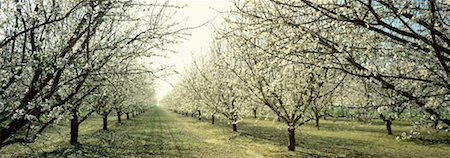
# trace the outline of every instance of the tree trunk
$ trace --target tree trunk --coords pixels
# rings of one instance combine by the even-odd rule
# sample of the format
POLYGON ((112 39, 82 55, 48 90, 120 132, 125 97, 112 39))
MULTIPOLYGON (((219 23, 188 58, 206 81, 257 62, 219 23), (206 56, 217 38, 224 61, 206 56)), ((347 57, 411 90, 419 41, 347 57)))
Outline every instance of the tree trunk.
POLYGON ((194 114, 196 113, 192 112, 191 117, 194 117, 194 114))
POLYGON ((117 112, 118 122, 120 124, 122 124, 121 117, 121 112, 117 112))
POLYGON ((295 128, 291 126, 288 129, 289 135, 288 133, 288 138, 289 142, 288 149, 290 151, 295 151, 295 128))
POLYGON ((185 116, 188 116, 188 113, 186 111, 185 116))
POLYGON ((315 114, 315 125, 318 130, 319 128, 319 115, 317 114, 315 114))
POLYGON ((16 119, 18 120, 13 120, 8 124, 9 126, 9 128, 0 128, 0 149, 5 146, 6 146, 5 141, 6 143, 8 138, 9 138, 21 128, 26 125, 29 121, 25 119, 16 119))
POLYGON ((77 112, 76 110, 72 110, 72 116, 73 118, 71 120, 70 137, 70 143, 71 145, 75 145, 79 144, 78 141, 78 127, 79 129, 78 118, 77 112))
POLYGON ((126 116, 127 120, 130 119, 129 114, 127 111, 126 116))
POLYGON ((392 135, 393 134, 392 131, 391 124, 392 126, 392 122, 393 121, 389 120, 384 121, 386 122, 386 127, 387 133, 388 135, 392 135))
POLYGON ((253 112, 254 118, 257 118, 257 109, 255 109, 257 108, 253 109, 253 112))
POLYGON ((235 123, 232 124, 233 130, 233 132, 238 132, 237 129, 237 124, 235 123))
POLYGON ((107 125, 107 123, 108 115, 103 115, 103 130, 108 130, 107 125))
POLYGON ((199 120, 201 120, 201 111, 200 110, 196 110, 198 111, 198 116, 199 114, 198 119, 199 120))
POLYGON ((214 124, 215 122, 215 118, 214 114, 210 115, 212 116, 212 120, 211 124, 214 124))
POLYGON ((392 123, 392 120, 388 119, 386 119, 386 118, 381 112, 380 117, 385 123, 386 125, 387 134, 390 135, 392 135, 392 131, 391 127, 392 123))
POLYGON ((433 120, 433 126, 436 130, 438 128, 439 122, 438 120, 433 120))

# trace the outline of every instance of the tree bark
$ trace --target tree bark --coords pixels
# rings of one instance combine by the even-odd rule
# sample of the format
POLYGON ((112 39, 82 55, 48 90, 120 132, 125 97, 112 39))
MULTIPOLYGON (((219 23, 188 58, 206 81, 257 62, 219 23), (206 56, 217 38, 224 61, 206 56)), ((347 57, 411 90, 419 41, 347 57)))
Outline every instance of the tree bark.
POLYGON ((108 116, 109 115, 103 115, 103 130, 108 130, 107 126, 108 120, 107 122, 108 116))
POLYGON ((295 151, 295 128, 292 126, 291 125, 288 129, 289 134, 288 135, 288 139, 289 143, 288 148, 289 151, 295 151))
POLYGON ((78 141, 78 128, 79 130, 78 118, 77 111, 76 110, 72 110, 72 116, 73 118, 71 120, 70 137, 71 135, 70 139, 70 143, 71 145, 75 145, 79 144, 78 141))
POLYGON ((212 116, 212 120, 211 124, 214 124, 215 122, 215 118, 214 114, 210 115, 212 116))
POLYGON ((317 114, 315 114, 315 125, 318 130, 320 126, 319 125, 319 115, 317 114))
POLYGON ((118 111, 117 113, 118 121, 119 124, 122 124, 121 117, 121 112, 118 111))
POLYGON ((237 124, 235 123, 232 124, 233 132, 238 132, 237 129, 237 124))
POLYGON ((5 142, 7 142, 7 139, 13 135, 15 133, 21 128, 26 125, 30 121, 23 119, 16 119, 18 120, 14 120, 8 124, 9 126, 9 128, 1 128, 0 133, 0 149, 5 146, 6 146, 5 142))
POLYGON ((255 109, 257 108, 253 109, 253 114, 254 118, 257 118, 257 109, 255 109))
POLYGON ((387 132, 388 135, 392 135, 393 134, 392 131, 391 124, 392 126, 392 121, 390 120, 385 120, 386 124, 386 128, 387 132))
POLYGON ((191 115, 191 117, 194 117, 194 114, 196 113, 192 112, 191 115))
POLYGON ((391 126, 392 124, 392 120, 388 119, 382 114, 380 114, 380 118, 385 122, 386 126, 386 130, 388 135, 392 135, 392 130, 391 126))
POLYGON ((196 110, 198 111, 198 116, 199 114, 198 119, 199 120, 203 119, 201 117, 201 111, 200 110, 196 110))
POLYGON ((438 120, 433 120, 433 126, 436 130, 438 128, 439 122, 438 120))
POLYGON ((127 120, 130 119, 129 114, 127 111, 126 116, 127 120))

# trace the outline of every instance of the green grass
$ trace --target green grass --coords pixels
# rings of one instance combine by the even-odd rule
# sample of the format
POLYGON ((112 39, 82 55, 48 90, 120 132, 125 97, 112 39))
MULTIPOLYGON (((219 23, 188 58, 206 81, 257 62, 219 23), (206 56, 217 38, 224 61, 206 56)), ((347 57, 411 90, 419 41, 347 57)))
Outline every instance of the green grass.
MULTIPOLYGON (((217 119, 215 125, 210 125, 210 120, 206 119, 199 121, 195 118, 188 117, 169 112, 159 107, 155 107, 148 112, 128 120, 124 120, 124 124, 118 126, 115 116, 110 116, 109 125, 110 131, 101 131, 102 121, 100 117, 94 117, 81 124, 79 141, 83 144, 76 147, 69 145, 69 126, 60 125, 52 127, 45 132, 44 136, 39 138, 37 142, 26 146, 18 144, 8 146, 0 150, 0 157, 142 157, 447 157, 450 153, 450 145, 442 143, 424 143, 416 141, 397 141, 394 136, 385 135, 384 127, 381 123, 366 124, 355 121, 341 120, 336 121, 330 120, 321 120, 321 127, 319 131, 311 124, 307 124, 296 130, 297 149, 294 153, 287 151, 287 129, 280 122, 268 120, 257 120, 249 118, 238 124, 238 133, 232 132, 231 125, 227 124, 225 120, 217 119)), ((409 131, 409 126, 401 122, 396 125, 394 121, 394 135, 409 131)))
MULTIPOLYGON (((301 127, 296 130, 297 152, 286 152, 287 148, 287 128, 281 122, 250 119, 247 119, 239 124, 241 138, 248 143, 272 145, 272 151, 268 152, 263 152, 269 150, 263 149, 259 149, 263 156, 274 157, 287 157, 291 156, 314 157, 448 157, 450 154, 450 144, 441 143, 443 144, 418 141, 404 141, 396 140, 395 137, 403 132, 409 132, 410 128, 407 124, 401 122, 397 125, 393 125, 394 135, 392 136, 385 135, 385 126, 381 124, 365 124, 360 122, 345 120, 346 121, 321 120, 321 124, 320 131, 316 129, 312 122, 301 127)), ((224 128, 231 128, 226 125, 223 125, 224 128)))

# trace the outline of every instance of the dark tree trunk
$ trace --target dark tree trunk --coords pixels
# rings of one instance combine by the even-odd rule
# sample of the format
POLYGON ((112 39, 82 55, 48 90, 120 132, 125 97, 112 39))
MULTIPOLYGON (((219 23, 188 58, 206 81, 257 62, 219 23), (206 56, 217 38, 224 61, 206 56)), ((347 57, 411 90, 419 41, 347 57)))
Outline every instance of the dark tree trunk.
POLYGON ((129 118, 130 120, 129 113, 126 113, 126 117, 128 121, 129 118))
POLYGON ((6 140, 13 135, 15 133, 21 128, 26 125, 30 121, 23 119, 12 120, 8 125, 9 125, 9 128, 4 128, 2 127, 0 131, 0 148, 4 147, 7 144, 3 144, 8 141, 6 140))
POLYGON ((315 125, 318 130, 320 126, 319 125, 319 115, 317 114, 315 114, 315 125))
POLYGON ((191 115, 191 117, 194 117, 194 114, 196 113, 192 112, 191 115))
POLYGON ((288 149, 290 151, 295 151, 295 128, 291 126, 288 129, 289 135, 288 133, 288 138, 289 142, 288 149))
POLYGON ((71 145, 75 145, 79 144, 78 141, 78 130, 79 126, 78 121, 78 115, 76 110, 72 110, 72 116, 73 118, 71 119, 70 136, 71 136, 70 139, 70 143, 71 145))
POLYGON ((391 126, 392 124, 392 120, 388 119, 382 114, 380 114, 380 118, 385 122, 386 126, 386 130, 388 135, 392 135, 392 130, 391 126))
POLYGON ((103 130, 108 130, 107 126, 108 120, 107 122, 108 117, 107 113, 106 115, 103 115, 103 130))
POLYGON ((253 114, 254 118, 257 118, 257 109, 255 109, 257 108, 253 109, 253 114))
POLYGON ((212 120, 211 124, 214 124, 215 122, 215 118, 214 114, 210 115, 212 116, 212 120))
POLYGON ((200 110, 196 110, 198 111, 198 116, 199 114, 198 119, 199 120, 201 120, 201 115, 202 117, 201 112, 200 110))
POLYGON ((188 116, 188 113, 186 111, 185 116, 188 116))
POLYGON ((433 126, 436 130, 438 128, 439 122, 438 120, 433 120, 433 126))
POLYGON ((392 126, 392 122, 393 121, 389 120, 384 121, 386 122, 386 127, 387 133, 388 135, 392 135, 393 134, 392 131, 391 124, 392 126))
POLYGON ((122 124, 121 117, 121 112, 117 112, 118 122, 120 124, 122 124))
POLYGON ((237 129, 237 124, 235 123, 232 124, 233 130, 233 132, 238 132, 237 129))

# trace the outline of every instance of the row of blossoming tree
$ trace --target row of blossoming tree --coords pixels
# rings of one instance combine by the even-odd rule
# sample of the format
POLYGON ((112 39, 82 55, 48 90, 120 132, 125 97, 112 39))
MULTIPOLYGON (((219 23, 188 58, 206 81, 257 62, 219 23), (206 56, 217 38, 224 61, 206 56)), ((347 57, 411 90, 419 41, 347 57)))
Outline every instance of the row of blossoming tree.
POLYGON ((385 122, 387 134, 392 134, 391 124, 397 119, 405 119, 413 121, 412 128, 430 128, 447 131, 450 124, 450 82, 450 26, 450 2, 446 0, 323 0, 319 1, 303 0, 276 0, 244 1, 236 0, 226 19, 226 26, 218 30, 209 56, 195 62, 191 68, 187 69, 185 76, 166 97, 162 103, 173 110, 185 113, 194 113, 211 115, 214 122, 214 115, 221 114, 232 122, 234 131, 237 131, 236 124, 248 115, 254 114, 258 111, 273 114, 288 126, 289 150, 295 150, 295 129, 313 119, 318 127, 320 117, 341 115, 345 117, 378 118, 385 122), (332 113, 335 109, 347 112, 332 113))
POLYGON ((152 66, 144 62, 163 55, 168 44, 176 43, 183 32, 184 28, 177 28, 177 23, 171 20, 176 8, 166 3, 136 1, 130 0, 66 0, 62 1, 42 0, 0 0, 0 132, 0 148, 15 143, 33 143, 44 130, 59 122, 70 119, 71 131, 71 144, 78 144, 78 126, 92 114, 98 113, 104 117, 104 125, 103 129, 107 129, 107 117, 115 109, 120 122, 120 116, 139 113, 149 105, 155 103, 153 85, 154 78, 164 72, 167 68, 152 66))

